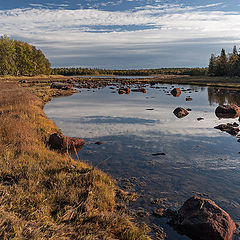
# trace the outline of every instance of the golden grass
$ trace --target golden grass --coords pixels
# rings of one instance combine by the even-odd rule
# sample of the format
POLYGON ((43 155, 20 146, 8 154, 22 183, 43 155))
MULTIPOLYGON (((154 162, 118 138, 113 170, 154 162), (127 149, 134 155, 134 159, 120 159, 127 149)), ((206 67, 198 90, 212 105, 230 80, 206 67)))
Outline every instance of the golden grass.
POLYGON ((47 147, 46 142, 50 134, 59 131, 54 123, 48 119, 43 112, 44 100, 50 99, 56 93, 38 86, 35 91, 42 99, 33 94, 34 89, 21 88, 14 82, 2 82, 0 84, 0 185, 0 239, 81 239, 126 239, 130 240, 141 239, 150 239, 146 234, 146 229, 141 229, 135 226, 123 211, 116 211, 116 193, 117 189, 112 179, 101 171, 82 162, 74 161, 68 156, 52 151, 47 147))

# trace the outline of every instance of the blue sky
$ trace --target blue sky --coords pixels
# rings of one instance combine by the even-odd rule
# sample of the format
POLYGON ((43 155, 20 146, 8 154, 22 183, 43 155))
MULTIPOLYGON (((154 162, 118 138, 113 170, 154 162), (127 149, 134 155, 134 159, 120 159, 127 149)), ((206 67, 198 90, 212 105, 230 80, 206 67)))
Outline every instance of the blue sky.
POLYGON ((208 65, 208 60, 211 53, 219 53, 223 46, 229 53, 234 45, 240 46, 240 1, 234 0, 212 0, 117 0, 41 0, 1 0, 0 7, 0 35, 6 34, 12 38, 26 41, 40 48, 50 60, 53 67, 91 67, 117 69, 176 67, 203 67, 208 65))

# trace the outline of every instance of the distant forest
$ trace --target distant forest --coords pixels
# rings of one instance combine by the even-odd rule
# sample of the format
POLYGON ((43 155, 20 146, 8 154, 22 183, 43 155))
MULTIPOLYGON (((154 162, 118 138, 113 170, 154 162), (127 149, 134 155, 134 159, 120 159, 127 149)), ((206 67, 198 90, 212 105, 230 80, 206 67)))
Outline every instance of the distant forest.
POLYGON ((208 74, 211 76, 226 76, 233 77, 237 76, 240 77, 240 52, 239 54, 235 45, 233 48, 233 52, 231 53, 226 54, 225 50, 223 49, 222 48, 221 53, 219 56, 214 56, 216 55, 212 54, 209 61, 208 74))
POLYGON ((20 75, 21 76, 25 75, 28 76, 32 76, 42 74, 51 74, 50 62, 48 60, 41 51, 37 49, 33 46, 25 42, 10 39, 6 36, 2 36, 0 39, 0 75, 12 75, 16 76, 20 75))
POLYGON ((0 38, 0 75, 29 76, 33 76, 43 74, 50 75, 48 74, 57 75, 73 76, 80 75, 106 75, 121 76, 125 75, 130 76, 145 76, 165 74, 166 75, 172 74, 177 75, 204 76, 204 75, 215 76, 225 76, 232 77, 236 76, 240 77, 240 52, 238 52, 236 46, 233 47, 233 52, 227 54, 223 48, 219 56, 211 55, 208 68, 170 68, 148 69, 124 70, 115 70, 91 68, 50 68, 51 65, 49 61, 39 49, 25 42, 10 39, 5 35, 0 38))
POLYGON ((105 75, 124 76, 122 75, 129 76, 146 76, 162 74, 187 75, 196 76, 202 75, 206 75, 207 73, 207 68, 169 68, 151 69, 147 69, 125 70, 113 70, 103 69, 81 68, 53 68, 52 70, 52 74, 55 75, 75 76, 78 75, 105 75))

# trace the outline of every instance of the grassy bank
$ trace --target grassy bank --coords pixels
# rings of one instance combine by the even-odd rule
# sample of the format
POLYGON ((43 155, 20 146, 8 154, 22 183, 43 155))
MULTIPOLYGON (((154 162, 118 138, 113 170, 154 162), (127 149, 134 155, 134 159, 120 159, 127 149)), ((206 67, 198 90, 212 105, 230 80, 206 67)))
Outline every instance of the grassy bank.
POLYGON ((42 110, 45 102, 49 100, 52 96, 61 95, 60 90, 51 90, 42 86, 35 86, 21 87, 14 81, 0 80, 0 196, 1 200, 0 211, 0 239, 126 239, 149 239, 145 233, 145 229, 137 228, 117 203, 116 193, 119 192, 111 178, 99 170, 84 163, 74 161, 68 156, 50 150, 46 144, 49 134, 59 131, 54 123, 47 118, 42 110))

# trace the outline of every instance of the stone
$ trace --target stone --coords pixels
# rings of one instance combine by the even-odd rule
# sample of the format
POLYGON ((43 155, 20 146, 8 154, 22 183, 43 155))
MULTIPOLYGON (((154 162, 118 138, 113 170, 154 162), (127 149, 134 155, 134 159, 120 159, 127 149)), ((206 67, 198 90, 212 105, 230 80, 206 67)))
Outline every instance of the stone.
POLYGON ((192 101, 192 98, 190 97, 188 97, 184 100, 188 101, 192 101))
POLYGON ((51 149, 58 150, 64 152, 71 152, 80 151, 85 143, 85 142, 83 139, 74 137, 69 137, 64 135, 60 133, 55 133, 51 135, 49 139, 49 144, 51 149))
POLYGON ((72 85, 68 84, 69 83, 54 82, 52 84, 51 82, 50 88, 54 88, 64 90, 69 90, 73 88, 72 85))
POLYGON ((177 107, 179 108, 176 108, 173 112, 176 117, 181 118, 182 118, 188 115, 189 114, 188 111, 181 107, 177 107))
POLYGON ((239 130, 238 126, 237 128, 235 123, 231 124, 232 123, 228 123, 226 124, 221 124, 213 128, 218 129, 220 129, 218 130, 224 131, 230 134, 231 135, 236 136, 240 130, 239 130))
POLYGON ((201 117, 200 117, 196 119, 198 120, 196 121, 200 121, 205 119, 201 117))
POLYGON ((139 92, 146 93, 146 89, 142 88, 138 88, 136 89, 131 89, 132 92, 139 92))
POLYGON ((194 196, 186 201, 183 205, 178 212, 179 217, 177 224, 181 231, 188 236, 193 239, 204 240, 232 240, 233 234, 236 228, 235 224, 227 212, 226 212, 218 206, 217 207, 216 203, 209 199, 200 197, 198 196, 194 196))
POLYGON ((216 108, 215 113, 218 118, 236 118, 240 116, 240 108, 236 105, 221 105, 216 108))
POLYGON ((172 95, 176 97, 179 97, 181 95, 181 91, 180 88, 174 88, 171 92, 172 95))
POLYGON ((130 93, 130 89, 128 88, 120 88, 118 91, 119 94, 129 94, 130 93))

